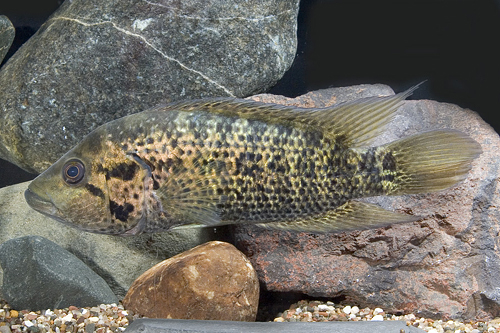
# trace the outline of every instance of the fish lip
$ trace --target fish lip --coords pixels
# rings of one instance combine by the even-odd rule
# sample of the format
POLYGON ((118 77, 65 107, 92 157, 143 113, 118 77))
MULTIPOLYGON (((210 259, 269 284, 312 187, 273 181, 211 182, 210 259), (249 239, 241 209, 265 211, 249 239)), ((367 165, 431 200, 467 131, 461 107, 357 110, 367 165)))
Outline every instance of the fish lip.
POLYGON ((26 201, 30 207, 40 213, 53 218, 60 221, 63 221, 60 216, 59 211, 52 201, 43 198, 29 188, 25 190, 24 195, 26 201))

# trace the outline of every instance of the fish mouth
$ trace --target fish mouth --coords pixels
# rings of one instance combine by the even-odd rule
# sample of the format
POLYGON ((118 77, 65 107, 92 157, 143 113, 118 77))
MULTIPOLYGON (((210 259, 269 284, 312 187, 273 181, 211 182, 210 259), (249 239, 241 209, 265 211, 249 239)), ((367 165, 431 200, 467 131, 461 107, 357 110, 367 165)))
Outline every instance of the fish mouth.
POLYGON ((64 220, 60 216, 59 210, 56 207, 51 201, 44 198, 40 196, 34 192, 29 188, 24 192, 25 199, 30 207, 38 212, 62 222, 64 220))

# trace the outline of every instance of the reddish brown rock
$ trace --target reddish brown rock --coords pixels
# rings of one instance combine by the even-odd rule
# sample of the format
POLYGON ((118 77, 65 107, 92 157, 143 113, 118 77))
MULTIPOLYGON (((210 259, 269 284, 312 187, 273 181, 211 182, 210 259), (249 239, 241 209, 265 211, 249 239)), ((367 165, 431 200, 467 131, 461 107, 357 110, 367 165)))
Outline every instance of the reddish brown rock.
POLYGON ((132 285, 123 301, 124 306, 136 313, 151 318, 251 321, 255 321, 257 311, 259 295, 259 284, 255 271, 246 257, 232 245, 227 243, 214 241, 199 246, 159 263, 141 275, 132 285))
MULTIPOLYGON (((417 133, 439 128, 452 128, 465 132, 481 144, 483 153, 474 163, 467 179, 453 188, 437 193, 395 197, 377 197, 369 200, 388 209, 422 216, 422 220, 379 229, 331 234, 311 234, 262 230, 254 226, 236 227, 235 243, 250 259, 266 289, 270 291, 298 292, 317 297, 345 296, 352 304, 363 306, 379 306, 388 312, 395 311, 411 312, 426 316, 444 318, 484 318, 500 316, 500 230, 499 159, 500 137, 476 113, 454 105, 425 100, 405 102, 385 132, 373 145, 377 145, 417 133)), ((331 104, 338 101, 335 88, 299 96, 299 101, 285 100, 289 104, 310 106, 331 104)), ((380 85, 375 92, 370 86, 350 87, 354 96, 357 92, 379 94, 380 85)), ((261 95, 258 100, 280 102, 281 97, 261 95)))

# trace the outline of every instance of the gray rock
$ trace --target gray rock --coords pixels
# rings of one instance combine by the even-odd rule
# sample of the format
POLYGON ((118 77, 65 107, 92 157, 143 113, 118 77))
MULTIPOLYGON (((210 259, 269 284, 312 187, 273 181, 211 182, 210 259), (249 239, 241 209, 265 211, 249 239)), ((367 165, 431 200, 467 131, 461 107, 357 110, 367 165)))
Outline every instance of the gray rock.
POLYGON ((0 158, 8 160, 30 172, 41 172, 98 125, 131 113, 142 111, 157 104, 183 99, 213 96, 230 96, 243 97, 266 90, 279 80, 292 63, 296 52, 296 32, 299 1, 264 0, 236 1, 232 2, 188 0, 179 2, 159 1, 75 0, 64 2, 31 39, 22 46, 0 72, 0 118, 5 119, 0 125, 0 158))
POLYGON ((103 279, 95 273, 79 259, 56 244, 42 237, 36 236, 27 236, 10 240, 0 245, 0 264, 4 272, 2 291, 6 301, 15 309, 22 309, 35 310, 64 308, 73 305, 78 307, 91 306, 102 304, 117 303, 118 299, 103 279))
POLYGON ((4 15, 0 15, 0 63, 2 62, 8 51, 14 39, 15 35, 15 31, 14 27, 8 18, 4 15))
MULTIPOLYGON (((156 264, 165 259, 203 243, 221 237, 220 229, 206 228, 180 230, 176 232, 170 232, 154 234, 148 234, 127 238, 89 233, 77 230, 38 213, 30 208, 24 198, 24 192, 27 188, 28 182, 0 189, 0 244, 14 238, 29 235, 36 235, 44 237, 56 243, 75 255, 94 271, 104 278, 115 294, 120 298, 124 297, 129 287, 138 276, 156 264)), ((0 281, 3 273, 0 270, 0 281)))
MULTIPOLYGON (((364 306, 379 306, 389 311, 419 314, 426 317, 487 319, 500 316, 500 240, 497 233, 500 228, 500 178, 499 135, 474 112, 462 109, 455 105, 422 100, 405 102, 385 131, 372 145, 378 145, 433 129, 451 128, 464 132, 481 144, 483 152, 474 163, 465 181, 450 189, 436 193, 391 197, 378 197, 368 200, 387 209, 422 216, 421 220, 378 229, 330 234, 314 234, 264 231, 256 227, 244 226, 236 228, 236 244, 249 258, 257 271, 263 287, 269 291, 302 293, 317 297, 331 297, 344 296, 352 302, 364 306)), ((331 104, 336 102, 337 91, 333 89, 308 94, 299 98, 309 106, 331 104)), ((260 96, 261 101, 277 101, 276 96, 260 96)), ((371 90, 370 86, 350 87, 354 91, 371 90)))
POLYGON ((400 321, 358 322, 320 322, 310 323, 294 322, 288 323, 254 322, 255 323, 208 320, 210 321, 200 320, 156 319, 137 319, 130 324, 125 331, 127 333, 165 333, 184 332, 186 331, 194 333, 226 333, 241 332, 258 333, 262 332, 271 333, 279 333, 283 332, 298 333, 306 332, 315 333, 333 332, 352 333, 364 332, 377 333, 387 333, 391 332, 408 333, 422 333, 426 331, 410 326, 406 326, 405 322, 400 321))

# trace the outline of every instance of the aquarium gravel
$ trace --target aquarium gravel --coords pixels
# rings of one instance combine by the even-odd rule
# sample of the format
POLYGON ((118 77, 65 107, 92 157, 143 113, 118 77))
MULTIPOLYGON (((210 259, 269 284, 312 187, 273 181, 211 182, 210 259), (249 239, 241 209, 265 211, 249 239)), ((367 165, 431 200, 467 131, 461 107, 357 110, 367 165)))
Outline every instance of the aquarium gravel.
MULTIPOLYGON (((95 333, 123 332, 128 325, 139 316, 125 309, 122 304, 103 304, 93 307, 84 307, 80 308, 72 306, 68 308, 38 311, 18 310, 11 309, 5 301, 0 301, 0 333, 16 333, 21 332, 44 333, 48 332, 65 333, 95 333)), ((418 317, 414 314, 397 315, 386 313, 382 308, 359 308, 358 306, 342 305, 331 302, 309 301, 303 300, 291 305, 289 309, 277 315, 273 322, 299 322, 340 321, 370 321, 395 320, 406 321, 406 325, 417 327, 429 333, 438 333, 442 332, 457 333, 500 332, 500 317, 488 322, 476 321, 460 321, 456 320, 444 321, 418 317)))
POLYGON ((439 333, 443 332, 452 333, 500 332, 500 318, 496 318, 488 322, 476 321, 467 321, 451 320, 447 321, 424 318, 418 316, 414 314, 397 315, 386 313, 382 308, 361 308, 355 306, 336 304, 332 302, 310 301, 303 300, 291 305, 289 309, 280 314, 273 320, 276 322, 309 322, 332 321, 369 321, 396 320, 405 321, 407 325, 417 327, 429 333, 439 333))

